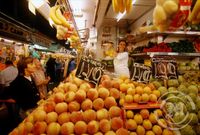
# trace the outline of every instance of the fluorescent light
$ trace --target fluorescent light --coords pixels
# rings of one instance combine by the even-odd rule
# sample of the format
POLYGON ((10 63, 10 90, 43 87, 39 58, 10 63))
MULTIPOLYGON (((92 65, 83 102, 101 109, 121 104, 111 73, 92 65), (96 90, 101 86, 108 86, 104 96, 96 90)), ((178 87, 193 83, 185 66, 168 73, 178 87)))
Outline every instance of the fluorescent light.
POLYGON ((136 3, 136 0, 133 0, 132 3, 132 5, 136 3))
POLYGON ((49 17, 49 20, 48 18, 50 26, 53 28, 54 23, 52 19, 49 17))
POLYGON ((41 7, 45 2, 44 0, 30 0, 31 3, 37 8, 41 7))
POLYGON ((34 43, 33 48, 40 49, 44 49, 45 50, 49 48, 45 47, 44 47, 37 44, 35 44, 34 43))
POLYGON ((28 4, 28 9, 35 15, 36 15, 35 8, 33 4, 31 4, 33 3, 29 1, 28 4))
MULTIPOLYGON (((125 16, 126 12, 125 10, 123 13, 119 13, 116 18, 117 20, 117 22, 125 16)), ((133 6, 135 4, 137 0, 133 0, 132 3, 133 6)))
POLYGON ((13 43, 14 41, 13 40, 5 39, 3 40, 8 43, 13 43))
POLYGON ((120 13, 118 14, 116 18, 117 18, 117 22, 125 16, 126 12, 126 11, 122 13, 120 13))

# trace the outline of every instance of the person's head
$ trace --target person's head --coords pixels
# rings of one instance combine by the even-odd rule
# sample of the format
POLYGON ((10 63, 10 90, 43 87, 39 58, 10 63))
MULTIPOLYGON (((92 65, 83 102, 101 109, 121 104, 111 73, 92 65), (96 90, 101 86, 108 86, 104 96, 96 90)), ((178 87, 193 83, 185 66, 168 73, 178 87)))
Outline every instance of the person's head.
POLYGON ((27 57, 20 59, 17 66, 18 68, 19 74, 25 76, 30 76, 35 70, 35 64, 33 62, 33 58, 31 57, 27 57))
POLYGON ((126 51, 126 41, 124 40, 120 40, 118 44, 118 49, 117 50, 118 52, 122 52, 126 51))
POLYGON ((11 60, 7 60, 5 63, 6 66, 10 66, 14 64, 13 63, 11 60))
POLYGON ((35 58, 33 59, 33 63, 34 63, 36 68, 39 69, 42 67, 40 62, 39 59, 35 58))

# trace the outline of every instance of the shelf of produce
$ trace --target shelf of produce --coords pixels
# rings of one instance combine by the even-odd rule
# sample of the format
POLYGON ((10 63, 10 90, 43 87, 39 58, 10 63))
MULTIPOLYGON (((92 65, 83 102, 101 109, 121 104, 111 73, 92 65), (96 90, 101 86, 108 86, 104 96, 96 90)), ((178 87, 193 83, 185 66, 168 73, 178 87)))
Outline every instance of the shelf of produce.
POLYGON ((152 38, 158 36, 166 36, 168 35, 176 37, 195 37, 200 36, 200 32, 192 31, 175 31, 173 32, 169 31, 163 32, 153 31, 149 31, 149 32, 141 34, 142 35, 138 35, 131 41, 134 42, 139 42, 145 39, 152 38))
POLYGON ((161 105, 161 103, 156 102, 154 103, 151 102, 147 103, 143 103, 145 104, 141 103, 133 103, 129 104, 131 103, 126 103, 123 105, 124 109, 128 110, 132 110, 145 109, 159 109, 161 105))
POLYGON ((134 54, 130 54, 131 57, 138 57, 139 56, 144 57, 147 56, 145 57, 149 56, 147 57, 160 56, 168 56, 183 57, 200 57, 200 53, 185 53, 171 52, 148 52, 146 53, 140 53, 134 54))

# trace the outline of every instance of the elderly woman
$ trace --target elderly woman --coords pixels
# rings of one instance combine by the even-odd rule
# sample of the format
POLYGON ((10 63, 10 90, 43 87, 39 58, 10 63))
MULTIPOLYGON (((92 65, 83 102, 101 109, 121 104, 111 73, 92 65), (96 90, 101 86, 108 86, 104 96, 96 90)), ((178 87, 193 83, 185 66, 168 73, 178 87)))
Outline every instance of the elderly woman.
POLYGON ((42 99, 46 99, 47 95, 47 85, 50 79, 50 77, 48 77, 46 78, 44 70, 40 62, 37 58, 34 58, 33 62, 35 65, 36 69, 32 75, 33 78, 39 92, 41 100, 42 99))

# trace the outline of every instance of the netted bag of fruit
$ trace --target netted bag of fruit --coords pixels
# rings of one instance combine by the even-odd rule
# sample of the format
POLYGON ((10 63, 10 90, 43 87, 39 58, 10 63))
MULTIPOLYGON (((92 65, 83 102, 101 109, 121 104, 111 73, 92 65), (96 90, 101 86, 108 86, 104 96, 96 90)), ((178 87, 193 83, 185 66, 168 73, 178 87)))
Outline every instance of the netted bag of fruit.
POLYGON ((153 12, 153 23, 157 28, 158 30, 162 32, 168 30, 174 30, 184 25, 184 24, 187 20, 190 11, 191 1, 192 0, 156 0, 156 5, 153 12))

